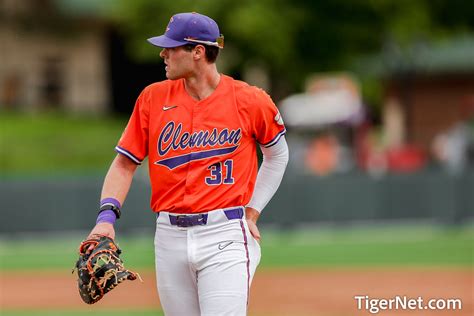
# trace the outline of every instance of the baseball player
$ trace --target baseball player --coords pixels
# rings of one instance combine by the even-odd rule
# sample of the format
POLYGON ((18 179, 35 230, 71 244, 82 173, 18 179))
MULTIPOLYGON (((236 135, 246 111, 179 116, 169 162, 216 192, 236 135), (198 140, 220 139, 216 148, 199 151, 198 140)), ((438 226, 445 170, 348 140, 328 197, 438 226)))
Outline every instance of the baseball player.
POLYGON ((223 38, 215 21, 206 16, 194 12, 176 14, 171 18, 164 34, 147 40, 162 49, 160 55, 165 64, 167 80, 149 85, 139 95, 130 119, 115 149, 118 153, 105 178, 101 196, 101 204, 97 222, 90 234, 102 234, 114 238, 115 234, 113 225, 120 216, 120 209, 126 197, 136 168, 147 157, 152 190, 151 207, 156 214, 155 255, 158 290, 162 307, 166 315, 246 315, 250 285, 260 258, 260 234, 256 224, 260 213, 277 190, 288 162, 288 148, 284 137, 285 129, 282 118, 270 97, 262 90, 218 72, 215 61, 223 44, 223 38), (257 160, 257 144, 263 153, 263 161, 259 170, 257 160))

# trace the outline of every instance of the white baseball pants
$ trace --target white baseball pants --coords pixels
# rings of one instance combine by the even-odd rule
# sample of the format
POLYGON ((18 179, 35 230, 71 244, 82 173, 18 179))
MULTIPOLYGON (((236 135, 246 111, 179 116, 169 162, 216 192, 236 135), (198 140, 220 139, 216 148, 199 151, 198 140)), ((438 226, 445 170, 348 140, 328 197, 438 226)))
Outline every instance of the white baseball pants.
MULTIPOLYGON (((157 284, 161 304, 166 316, 177 316, 246 315, 249 296, 250 285, 261 256, 261 250, 257 241, 251 236, 245 218, 234 218, 228 219, 227 210, 218 209, 207 213, 203 226, 201 220, 185 221, 185 225, 195 225, 187 227, 178 227, 175 214, 170 214, 166 212, 159 212, 155 237, 155 256, 157 284)), ((239 207, 241 217, 244 212, 243 207, 239 207)))

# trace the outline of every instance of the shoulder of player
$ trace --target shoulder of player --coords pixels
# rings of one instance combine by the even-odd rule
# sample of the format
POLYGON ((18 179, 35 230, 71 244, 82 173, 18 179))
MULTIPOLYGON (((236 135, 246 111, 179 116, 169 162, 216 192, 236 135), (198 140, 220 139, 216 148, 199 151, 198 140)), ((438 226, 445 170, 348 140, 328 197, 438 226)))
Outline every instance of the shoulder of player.
POLYGON ((257 106, 268 102, 273 103, 268 93, 264 90, 256 86, 251 85, 243 81, 233 79, 233 82, 235 94, 238 101, 239 101, 244 105, 253 106, 257 106))

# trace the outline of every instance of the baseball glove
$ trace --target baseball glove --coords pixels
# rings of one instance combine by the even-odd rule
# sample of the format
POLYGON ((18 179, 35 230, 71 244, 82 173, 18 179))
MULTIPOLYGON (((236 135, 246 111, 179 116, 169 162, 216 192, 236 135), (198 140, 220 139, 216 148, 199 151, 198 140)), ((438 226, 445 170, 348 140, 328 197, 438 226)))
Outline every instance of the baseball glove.
POLYGON ((88 304, 93 304, 100 300, 104 295, 113 289, 119 284, 125 280, 134 280, 140 278, 138 274, 124 268, 123 263, 119 256, 121 251, 112 239, 105 236, 95 235, 88 239, 82 242, 79 247, 79 258, 73 271, 77 269, 78 279, 78 285, 79 293, 83 301, 88 304), (94 248, 90 251, 88 251, 91 245, 94 248))

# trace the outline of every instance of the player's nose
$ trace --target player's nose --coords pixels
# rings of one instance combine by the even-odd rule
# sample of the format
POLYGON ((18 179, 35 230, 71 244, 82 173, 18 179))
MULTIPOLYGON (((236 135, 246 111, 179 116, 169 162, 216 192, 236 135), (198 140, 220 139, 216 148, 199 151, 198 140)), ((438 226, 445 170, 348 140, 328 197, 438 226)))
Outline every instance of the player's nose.
POLYGON ((160 53, 160 55, 159 53, 160 57, 164 59, 166 57, 168 50, 165 48, 163 48, 160 53))

